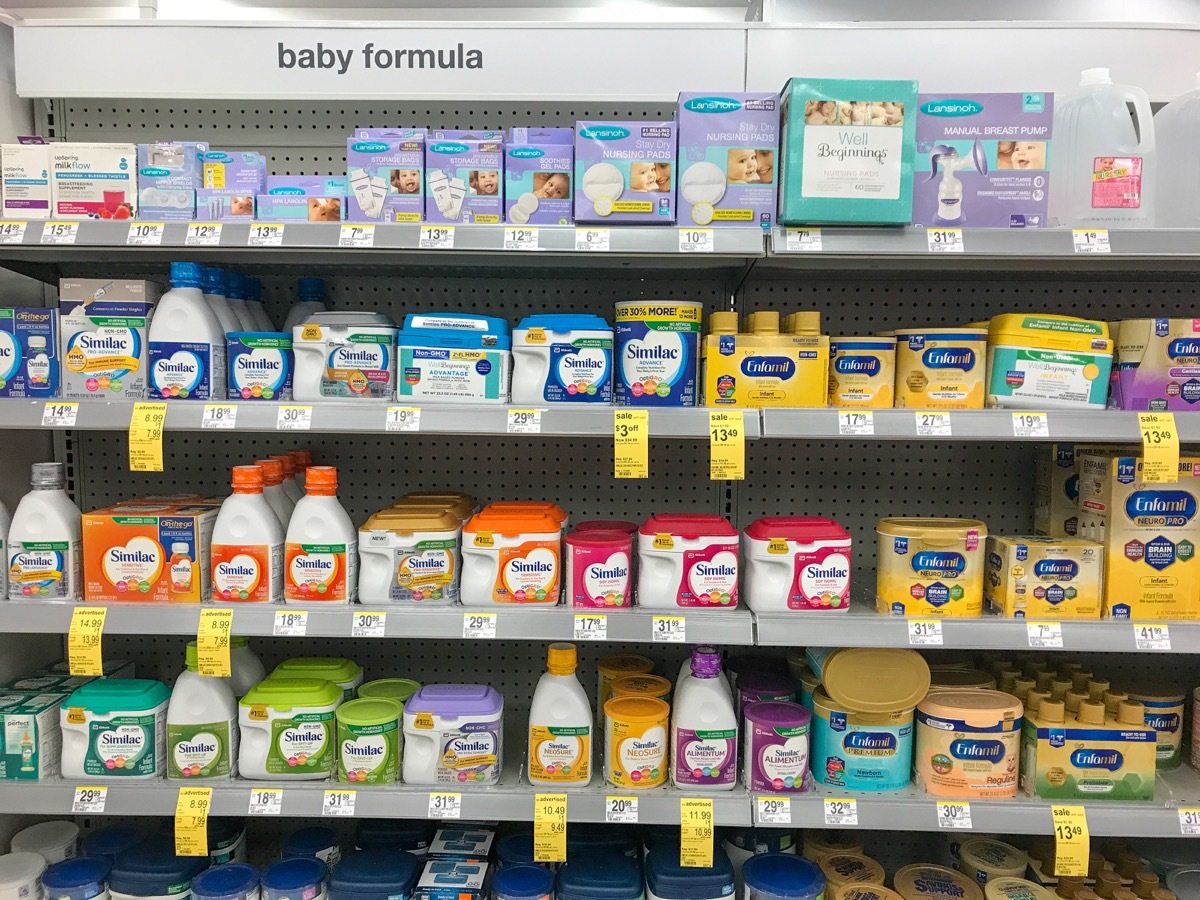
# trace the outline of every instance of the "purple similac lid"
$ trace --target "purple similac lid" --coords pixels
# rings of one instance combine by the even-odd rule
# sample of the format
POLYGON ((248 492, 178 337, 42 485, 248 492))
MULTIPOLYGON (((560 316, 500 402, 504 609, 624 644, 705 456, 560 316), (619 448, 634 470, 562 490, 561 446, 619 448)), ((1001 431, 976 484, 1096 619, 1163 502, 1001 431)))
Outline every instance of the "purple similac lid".
POLYGON ((405 714, 428 713, 447 716, 491 715, 500 713, 503 708, 503 696, 490 686, 469 684, 435 684, 421 686, 405 704, 405 714))
POLYGON ((767 729, 782 728, 795 728, 810 725, 812 712, 800 704, 786 701, 757 701, 746 704, 743 710, 743 715, 746 720, 767 729))
POLYGON ((691 660, 691 670, 694 677, 705 678, 712 678, 721 675, 721 657, 717 650, 711 647, 703 646, 693 648, 691 660))
POLYGON ((776 675, 756 672, 747 672, 738 676, 736 683, 737 690, 747 694, 776 697, 795 696, 795 683, 792 679, 776 675))

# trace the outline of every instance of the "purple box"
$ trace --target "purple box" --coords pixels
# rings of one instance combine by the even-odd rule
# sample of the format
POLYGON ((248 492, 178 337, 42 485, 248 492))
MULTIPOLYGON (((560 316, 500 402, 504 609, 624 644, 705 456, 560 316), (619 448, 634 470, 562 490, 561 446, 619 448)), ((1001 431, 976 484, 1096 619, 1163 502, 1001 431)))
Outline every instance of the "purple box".
MULTIPOLYGON (((256 195, 264 192, 266 173, 266 161, 264 155, 251 151, 245 152, 210 150, 202 153, 201 188, 209 192, 209 196, 224 194, 229 196, 256 195)), ((196 201, 199 207, 199 196, 196 201)))
POLYGON ((1053 110, 1053 93, 918 94, 912 220, 915 225, 929 227, 1012 228, 1047 227, 1053 110))
POLYGON ((613 122, 580 121, 576 123, 574 204, 576 222, 653 224, 670 225, 675 224, 676 154, 676 122, 670 121, 613 122))
POLYGON ((387 128, 357 128, 347 142, 347 189, 346 220, 362 222, 421 222, 424 216, 425 129, 387 128))
POLYGON ((256 194, 250 193, 236 195, 225 189, 202 189, 196 191, 196 208, 195 217, 201 221, 242 220, 253 220, 255 213, 255 200, 256 194))
POLYGON ((431 222, 464 223, 503 223, 502 183, 504 172, 504 145, 502 141, 432 140, 426 146, 427 182, 426 219, 431 222))
POLYGON ((347 181, 345 176, 267 176, 265 194, 275 196, 306 196, 339 198, 347 196, 347 181))
POLYGON ((573 200, 571 190, 574 132, 571 128, 521 128, 511 129, 509 142, 505 146, 504 203, 506 221, 515 224, 571 224, 573 200))
POLYGON ((429 135, 429 140, 506 141, 506 133, 501 130, 430 130, 429 135))

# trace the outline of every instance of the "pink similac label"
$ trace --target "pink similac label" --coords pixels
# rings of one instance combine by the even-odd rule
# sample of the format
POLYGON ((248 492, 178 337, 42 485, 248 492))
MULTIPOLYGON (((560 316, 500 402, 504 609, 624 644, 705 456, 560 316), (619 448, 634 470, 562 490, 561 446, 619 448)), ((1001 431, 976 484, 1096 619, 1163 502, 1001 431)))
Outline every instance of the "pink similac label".
POLYGON ((820 547, 812 551, 802 551, 795 554, 794 582, 788 600, 789 609, 801 610, 846 609, 850 600, 850 544, 847 540, 844 546, 832 546, 820 547))
POLYGON ((676 749, 674 779, 678 784, 693 785, 721 785, 734 783, 736 775, 736 752, 737 736, 736 729, 705 731, 696 731, 680 728, 675 733, 676 749))
POLYGON ((630 576, 631 562, 629 552, 608 548, 567 545, 566 552, 570 554, 571 590, 572 604, 576 607, 617 608, 630 606, 630 576))
POLYGON ((683 555, 683 579, 677 591, 677 605, 681 607, 735 607, 738 601, 738 546, 736 542, 725 544, 716 544, 700 550, 685 551, 683 555))
POLYGON ((1142 180, 1142 159, 1138 157, 1095 157, 1093 166, 1091 207, 1095 209, 1108 208, 1140 208, 1142 180))

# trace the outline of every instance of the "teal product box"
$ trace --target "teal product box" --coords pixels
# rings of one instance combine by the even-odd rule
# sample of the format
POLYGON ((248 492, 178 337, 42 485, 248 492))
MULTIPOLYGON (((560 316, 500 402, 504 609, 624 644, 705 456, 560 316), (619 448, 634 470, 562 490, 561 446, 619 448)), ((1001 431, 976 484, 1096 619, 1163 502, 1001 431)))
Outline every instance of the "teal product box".
POLYGON ((255 199, 255 214, 257 219, 268 222, 295 220, 314 222, 340 222, 344 219, 343 197, 304 196, 292 195, 260 194, 255 199))
POLYGON ((428 314, 408 314, 398 334, 397 398, 433 402, 484 402, 505 403, 509 401, 512 359, 510 330, 507 321, 501 318, 449 312, 428 314))
POLYGON ((413 900, 482 900, 486 896, 484 888, 488 875, 488 862, 481 860, 429 859, 412 895, 413 900))
POLYGON ((260 332, 235 332, 227 334, 227 393, 230 400, 255 400, 278 401, 292 399, 292 382, 295 365, 291 334, 260 332))
POLYGON ((44 780, 56 777, 60 774, 62 740, 59 707, 69 694, 65 693, 0 693, 0 725, 3 743, 0 759, 0 780, 44 780))
POLYGON ((57 397, 60 377, 60 359, 58 349, 58 313, 55 309, 33 308, 0 308, 0 397, 41 399, 57 397))
POLYGON ((783 132, 783 169, 780 181, 779 222, 785 225, 837 223, 906 225, 911 222, 916 129, 917 85, 916 81, 791 78, 781 92, 783 132))
POLYGON ((505 145, 504 205, 506 221, 515 225, 569 224, 573 223, 571 183, 574 154, 574 131, 570 128, 514 127, 510 133, 510 139, 505 145))

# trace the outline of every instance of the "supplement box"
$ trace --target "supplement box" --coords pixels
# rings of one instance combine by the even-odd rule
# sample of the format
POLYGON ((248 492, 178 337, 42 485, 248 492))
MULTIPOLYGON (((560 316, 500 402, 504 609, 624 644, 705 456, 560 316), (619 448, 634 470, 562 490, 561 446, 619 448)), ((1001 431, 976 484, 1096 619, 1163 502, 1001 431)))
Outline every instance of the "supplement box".
POLYGON ((31 308, 0 309, 0 397, 17 398, 52 398, 58 395, 60 372, 60 362, 58 352, 58 313, 55 309, 31 308))
POLYGON ((504 403, 508 401, 512 358, 509 326, 503 318, 452 313, 409 314, 398 334, 399 370, 397 374, 397 398, 402 399, 450 402, 489 402, 504 403))
POLYGON ((61 279, 59 284, 60 346, 62 361, 61 396, 66 399, 146 399, 148 380, 148 355, 147 332, 154 305, 161 295, 161 287, 154 282, 116 279, 61 279))
POLYGON ((412 900, 485 900, 484 886, 488 873, 488 863, 484 860, 430 859, 425 863, 425 867, 412 895, 412 900))
POLYGON ((202 158, 209 148, 206 142, 159 142, 137 145, 138 187, 138 217, 147 220, 160 219, 166 221, 193 219, 195 214, 196 190, 202 186, 202 158))
POLYGON ((1065 537, 989 535, 987 539, 986 571, 984 581, 984 598, 991 612, 1007 617, 1068 619, 1099 619, 1101 607, 1104 547, 1094 541, 1065 537))
POLYGON ((3 729, 3 751, 0 755, 0 780, 43 780, 58 777, 62 743, 59 708, 70 692, 33 694, 11 693, 0 694, 0 725, 3 729))
POLYGON ((445 858, 467 860, 486 860, 490 855, 495 836, 495 828, 470 824, 466 824, 459 826, 438 828, 427 852, 429 858, 445 858))
POLYGON ((576 222, 657 224, 672 225, 676 222, 675 202, 677 141, 676 123, 672 121, 612 122, 578 121, 576 125, 574 204, 576 222))
POLYGON ((95 143, 62 143, 49 144, 52 182, 52 217, 72 219, 92 218, 109 219, 125 219, 133 217, 137 212, 135 205, 137 184, 136 171, 137 149, 131 144, 95 143))
POLYGON ((360 128, 347 141, 347 206, 345 219, 355 222, 422 222, 425 215, 425 129, 386 129, 360 128))
POLYGON ((917 169, 913 191, 913 224, 926 227, 1031 228, 1047 226, 1053 116, 1053 93, 919 94, 916 115, 917 169))
POLYGON ((136 500, 84 514, 82 521, 85 599, 89 602, 124 601, 196 603, 209 595, 210 559, 209 552, 212 532, 220 505, 218 501, 188 501, 176 503, 136 500))
POLYGON ((777 93, 769 92, 720 94, 684 93, 679 94, 676 116, 678 132, 678 220, 684 225, 740 225, 769 229, 774 220, 777 204, 775 170, 779 145, 780 103, 777 93))
POLYGON ((916 127, 917 85, 916 81, 792 78, 782 88, 783 160, 779 204, 779 222, 787 226, 812 223, 907 224, 911 221, 916 127))
POLYGON ((533 128, 519 127, 511 129, 511 136, 505 145, 504 203, 506 221, 517 225, 568 224, 573 223, 571 183, 574 157, 574 131, 570 128, 533 128))
POLYGON ((504 144, 502 140, 451 140, 430 140, 426 145, 426 185, 425 218, 431 222, 497 224, 503 221, 502 181, 504 173, 504 144))
POLYGON ((50 147, 46 144, 1 144, 0 149, 0 196, 2 204, 1 216, 28 220, 48 218, 51 206, 50 167, 50 147))
POLYGON ((282 333, 232 332, 227 335, 227 391, 229 400, 290 400, 292 396, 292 382, 295 363, 291 335, 282 333))
POLYGON ((989 407, 1036 409, 1105 409, 1113 357, 1113 345, 1106 322, 1053 315, 1002 314, 990 319, 988 331, 988 383, 986 403, 989 407))

